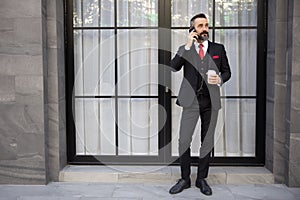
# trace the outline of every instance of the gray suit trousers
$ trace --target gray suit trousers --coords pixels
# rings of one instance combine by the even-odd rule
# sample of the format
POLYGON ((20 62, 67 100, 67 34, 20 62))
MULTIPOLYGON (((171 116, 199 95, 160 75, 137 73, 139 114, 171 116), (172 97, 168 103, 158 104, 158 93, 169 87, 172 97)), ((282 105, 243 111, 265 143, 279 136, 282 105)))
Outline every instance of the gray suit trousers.
POLYGON ((181 170, 181 174, 182 178, 186 180, 189 179, 191 171, 190 170, 191 163, 190 148, 195 127, 200 117, 201 123, 201 145, 199 158, 197 175, 197 179, 201 179, 206 178, 208 174, 210 155, 213 148, 214 142, 214 133, 217 121, 218 115, 218 110, 213 110, 211 106, 210 95, 201 95, 197 97, 196 96, 191 106, 187 107, 183 107, 181 119, 180 129, 179 136, 179 149, 181 170))

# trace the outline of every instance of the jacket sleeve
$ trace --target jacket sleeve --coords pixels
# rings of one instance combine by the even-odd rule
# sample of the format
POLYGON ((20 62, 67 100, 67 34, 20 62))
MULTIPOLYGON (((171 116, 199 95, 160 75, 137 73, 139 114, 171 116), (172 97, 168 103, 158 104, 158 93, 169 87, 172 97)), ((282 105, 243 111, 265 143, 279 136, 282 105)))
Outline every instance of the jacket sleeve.
POLYGON ((225 47, 222 44, 221 57, 221 64, 220 73, 221 71, 222 84, 229 80, 231 76, 231 71, 230 67, 226 53, 225 47))
POLYGON ((184 57, 187 50, 185 50, 184 46, 180 46, 176 54, 172 60, 171 60, 170 64, 172 71, 177 71, 181 70, 182 67, 185 62, 185 61, 184 57))

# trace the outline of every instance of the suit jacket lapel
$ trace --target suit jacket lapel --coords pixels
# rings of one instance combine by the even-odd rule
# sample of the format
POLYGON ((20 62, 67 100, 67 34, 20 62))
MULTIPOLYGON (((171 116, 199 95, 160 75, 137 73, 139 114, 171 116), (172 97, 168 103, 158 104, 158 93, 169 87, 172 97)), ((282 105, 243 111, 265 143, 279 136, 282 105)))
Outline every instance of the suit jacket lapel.
POLYGON ((192 65, 196 67, 198 62, 199 62, 200 58, 198 53, 197 52, 195 48, 195 45, 192 45, 191 50, 192 56, 191 57, 193 58, 192 63, 193 61, 192 65))
POLYGON ((208 45, 207 54, 210 55, 211 49, 212 44, 211 46, 212 43, 209 41, 208 40, 208 45))
POLYGON ((207 57, 208 61, 208 69, 212 69, 216 71, 217 71, 218 74, 219 72, 219 70, 212 58, 212 57, 214 54, 214 50, 213 46, 214 46, 212 42, 208 41, 208 48, 207 53, 208 59, 207 57))

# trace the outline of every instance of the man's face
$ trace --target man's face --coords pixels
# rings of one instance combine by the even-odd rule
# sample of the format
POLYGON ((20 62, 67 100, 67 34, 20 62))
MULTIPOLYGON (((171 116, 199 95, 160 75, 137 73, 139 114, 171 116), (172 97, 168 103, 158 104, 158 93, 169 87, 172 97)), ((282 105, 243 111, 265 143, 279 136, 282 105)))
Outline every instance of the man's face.
POLYGON ((194 25, 195 29, 199 36, 199 39, 202 40, 207 40, 209 36, 209 29, 208 20, 205 18, 196 18, 194 21, 194 25))

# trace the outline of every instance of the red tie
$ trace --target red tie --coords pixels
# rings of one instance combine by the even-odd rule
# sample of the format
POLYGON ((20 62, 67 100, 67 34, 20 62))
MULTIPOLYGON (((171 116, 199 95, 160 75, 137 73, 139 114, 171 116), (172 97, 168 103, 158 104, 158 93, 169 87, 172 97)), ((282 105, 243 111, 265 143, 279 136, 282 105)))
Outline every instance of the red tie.
POLYGON ((199 55, 202 60, 204 57, 204 53, 203 49, 204 45, 202 43, 200 44, 199 45, 199 55))

